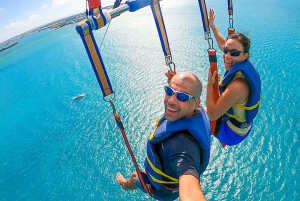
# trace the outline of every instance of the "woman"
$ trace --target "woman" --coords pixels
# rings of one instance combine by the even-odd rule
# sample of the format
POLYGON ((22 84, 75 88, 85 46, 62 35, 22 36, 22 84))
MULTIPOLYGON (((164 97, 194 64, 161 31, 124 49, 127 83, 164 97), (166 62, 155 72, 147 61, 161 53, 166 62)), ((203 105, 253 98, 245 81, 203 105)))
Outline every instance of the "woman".
POLYGON ((207 106, 207 111, 210 121, 218 121, 214 134, 223 145, 235 145, 243 141, 248 135, 251 132, 253 120, 257 114, 260 100, 261 84, 259 75, 256 69, 249 60, 250 40, 244 35, 240 33, 235 33, 228 36, 227 40, 223 37, 214 24, 215 15, 213 9, 210 9, 209 16, 209 23, 216 39, 219 47, 223 53, 224 66, 226 71, 219 85, 220 96, 216 103, 213 100, 213 86, 217 72, 209 72, 208 77, 206 102, 207 106))

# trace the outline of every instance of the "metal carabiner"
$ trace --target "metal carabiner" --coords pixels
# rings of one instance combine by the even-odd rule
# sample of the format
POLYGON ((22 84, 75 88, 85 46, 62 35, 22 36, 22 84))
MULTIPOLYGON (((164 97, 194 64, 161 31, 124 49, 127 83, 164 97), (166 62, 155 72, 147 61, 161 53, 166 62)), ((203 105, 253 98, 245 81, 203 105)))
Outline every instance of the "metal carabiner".
POLYGON ((107 101, 104 96, 103 99, 105 102, 109 102, 111 107, 112 107, 113 113, 117 112, 116 111, 115 105, 114 105, 113 101, 115 97, 115 93, 113 93, 113 97, 108 99, 107 101))
POLYGON ((213 39, 212 38, 208 38, 207 41, 208 41, 209 49, 214 49, 213 46, 213 39))
POLYGON ((166 57, 165 55, 165 60, 167 67, 171 61, 172 63, 172 56, 171 55, 167 55, 166 57))
POLYGON ((176 70, 175 63, 171 61, 168 65, 170 69, 173 73, 176 73, 176 70))
POLYGON ((205 40, 209 40, 207 39, 211 38, 211 36, 210 31, 206 31, 208 32, 205 32, 205 40))
POLYGON ((234 16, 230 15, 229 20, 229 28, 233 28, 233 23, 234 19, 233 21, 233 17, 234 16))
POLYGON ((172 56, 171 55, 167 55, 166 57, 165 55, 165 61, 167 66, 169 67, 171 71, 175 73, 175 64, 172 60, 172 56))

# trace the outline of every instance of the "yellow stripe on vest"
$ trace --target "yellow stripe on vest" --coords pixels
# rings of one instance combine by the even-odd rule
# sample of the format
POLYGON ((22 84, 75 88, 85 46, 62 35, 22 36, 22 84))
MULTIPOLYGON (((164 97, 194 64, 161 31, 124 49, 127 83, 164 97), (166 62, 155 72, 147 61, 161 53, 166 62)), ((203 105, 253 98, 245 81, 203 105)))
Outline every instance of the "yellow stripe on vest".
POLYGON ((150 174, 149 174, 152 180, 156 182, 156 183, 163 184, 178 184, 178 182, 169 182, 161 180, 159 180, 154 177, 150 174))
POLYGON ((246 122, 246 119, 245 118, 241 118, 241 117, 230 114, 226 112, 225 114, 230 117, 235 119, 241 122, 246 122))
POLYGON ((236 104, 233 106, 246 110, 252 110, 259 106, 260 102, 260 100, 254 105, 249 107, 240 105, 236 105, 236 104))
POLYGON ((162 118, 159 118, 156 120, 156 124, 154 130, 149 137, 150 142, 153 138, 154 136, 154 134, 158 126, 161 119, 162 118))
MULTIPOLYGON (((249 107, 240 105, 234 104, 235 107, 240 108, 246 110, 252 110, 258 107, 260 103, 260 99, 255 105, 249 107)), ((234 115, 230 114, 226 112, 225 114, 230 117, 235 119, 241 122, 245 122, 246 120, 247 119, 234 115)))
MULTIPOLYGON (((166 174, 154 166, 148 157, 148 155, 146 158, 149 164, 152 169, 153 170, 158 174, 163 176, 173 181, 172 184, 180 183, 178 181, 178 179, 172 177, 166 174)), ((169 182, 165 181, 159 180, 150 175, 153 180, 158 183, 163 182, 161 183, 168 184, 168 183, 171 184, 169 182)))

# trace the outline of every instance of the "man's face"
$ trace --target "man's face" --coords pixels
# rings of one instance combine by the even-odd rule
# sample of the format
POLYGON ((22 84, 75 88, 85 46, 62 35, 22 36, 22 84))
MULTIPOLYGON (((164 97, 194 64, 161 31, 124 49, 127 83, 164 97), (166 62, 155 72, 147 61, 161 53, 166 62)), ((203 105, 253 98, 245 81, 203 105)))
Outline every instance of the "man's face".
MULTIPOLYGON (((179 101, 176 96, 176 94, 174 94, 170 96, 166 94, 164 99, 165 111, 165 118, 170 121, 175 121, 183 117, 192 117, 194 114, 194 110, 196 109, 200 102, 199 100, 191 99, 187 101, 179 101)), ((174 90, 179 92, 183 92, 190 95, 195 96, 193 93, 194 86, 192 84, 185 82, 185 83, 175 77, 174 77, 171 82, 170 87, 174 90)))

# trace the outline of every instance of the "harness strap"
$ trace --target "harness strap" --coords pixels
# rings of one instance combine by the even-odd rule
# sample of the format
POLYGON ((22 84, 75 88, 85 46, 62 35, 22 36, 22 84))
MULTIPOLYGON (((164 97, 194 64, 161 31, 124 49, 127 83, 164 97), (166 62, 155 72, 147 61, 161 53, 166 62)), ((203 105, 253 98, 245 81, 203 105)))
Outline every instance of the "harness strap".
MULTIPOLYGON (((214 49, 209 49, 208 52, 209 55, 210 69, 209 69, 212 74, 215 71, 219 72, 218 71, 217 66, 216 50, 214 49)), ((216 80, 213 86, 213 101, 216 103, 219 97, 219 92, 218 83, 218 72, 215 79, 216 80)), ((211 121, 211 134, 213 134, 216 127, 217 121, 211 121)))
POLYGON ((86 0, 88 1, 89 9, 88 14, 89 12, 90 19, 92 23, 92 28, 95 30, 99 29, 103 27, 107 24, 107 21, 105 16, 102 11, 101 4, 100 0, 86 0))
POLYGON ((170 48, 166 31, 160 5, 159 0, 152 0, 152 3, 150 4, 153 15, 157 29, 161 44, 163 52, 164 52, 166 63, 166 65, 170 67, 171 70, 175 72, 175 66, 173 62, 172 61, 172 57, 170 48), (174 69, 171 68, 174 67, 174 69))
POLYGON ((98 82, 100 86, 104 97, 114 93, 114 92, 107 74, 101 55, 95 41, 92 31, 91 26, 89 21, 86 21, 76 26, 77 33, 80 35, 85 48, 92 66, 98 82))
MULTIPOLYGON (((212 40, 210 31, 208 18, 207 11, 206 7, 205 0, 198 0, 200 11, 202 18, 202 22, 205 35, 205 38, 208 42, 209 47, 207 51, 208 51, 208 55, 210 64, 210 68, 209 69, 212 74, 214 71, 218 72, 217 64, 216 50, 214 49, 213 44, 213 40, 212 40)), ((216 77, 216 81, 213 86, 213 101, 216 103, 219 97, 218 81, 218 73, 217 73, 216 77)), ((211 121, 211 133, 213 136, 216 126, 216 121, 211 121)))
MULTIPOLYGON (((147 193, 148 193, 153 197, 154 197, 153 193, 151 189, 152 188, 148 188, 143 179, 142 174, 140 170, 137 162, 131 148, 125 132, 125 130, 122 122, 121 119, 115 111, 113 114, 113 115, 118 126, 121 132, 127 148, 129 152, 136 169, 137 174, 141 182, 142 186, 147 193)), ((112 101, 111 104, 113 104, 112 101)))
MULTIPOLYGON (((89 21, 86 21, 76 26, 77 33, 80 35, 87 53, 95 74, 102 91, 104 100, 106 96, 110 95, 114 92, 111 85, 103 62, 98 48, 95 41, 92 31, 91 25, 89 21)), ((148 188, 142 178, 143 178, 141 172, 139 168, 136 160, 129 144, 124 128, 123 124, 119 116, 117 115, 115 107, 111 98, 108 102, 109 102, 113 110, 113 115, 119 128, 121 132, 127 148, 129 152, 133 162, 136 168, 137 173, 142 185, 146 192, 150 194, 152 197, 154 196, 150 188, 148 188)), ((88 0, 90 8, 95 7, 93 11, 90 10, 92 15, 96 9, 96 12, 101 11, 101 7, 96 7, 100 5, 100 0, 88 0), (99 4, 96 4, 97 1, 99 1, 99 4)), ((98 26, 101 21, 105 24, 104 19, 100 19, 99 17, 100 21, 97 21, 98 26)), ((103 12, 98 12, 101 13, 103 12)))
POLYGON ((160 39, 162 48, 165 56, 167 56, 171 55, 171 51, 169 45, 169 44, 165 27, 161 10, 159 0, 153 0, 151 4, 150 4, 155 22, 156 23, 157 29, 160 39))
POLYGON ((216 125, 213 135, 217 138, 218 137, 219 129, 220 131, 220 126, 222 122, 222 118, 221 116, 218 120, 217 118, 216 125))
POLYGON ((205 33, 209 33, 210 31, 209 23, 208 18, 206 6, 205 0, 198 0, 199 5, 200 9, 200 11, 202 19, 203 28, 205 33))
POLYGON ((228 29, 228 36, 236 31, 235 30, 233 27, 233 7, 232 0, 228 0, 228 7, 229 21, 229 25, 230 25, 228 29))

